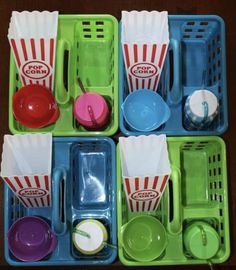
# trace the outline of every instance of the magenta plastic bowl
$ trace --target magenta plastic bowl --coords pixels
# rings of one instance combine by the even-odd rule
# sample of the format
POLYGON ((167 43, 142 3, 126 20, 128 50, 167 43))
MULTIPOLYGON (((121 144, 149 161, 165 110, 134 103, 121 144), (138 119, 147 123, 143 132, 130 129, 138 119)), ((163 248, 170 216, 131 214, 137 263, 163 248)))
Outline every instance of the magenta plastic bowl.
POLYGON ((11 226, 9 230, 7 235, 8 239, 9 248, 12 254, 18 259, 22 261, 37 261, 42 259, 49 254, 56 248, 57 244, 57 240, 56 236, 52 233, 51 229, 47 222, 40 218, 33 216, 28 216, 19 219, 11 226))
POLYGON ((89 129, 94 130, 98 130, 102 128, 107 124, 109 117, 109 109, 107 104, 105 100, 102 96, 98 94, 93 92, 89 92, 78 97, 75 102, 74 105, 74 115, 78 122, 80 124, 86 128, 89 129), (89 106, 91 109, 91 111, 89 111, 89 106))

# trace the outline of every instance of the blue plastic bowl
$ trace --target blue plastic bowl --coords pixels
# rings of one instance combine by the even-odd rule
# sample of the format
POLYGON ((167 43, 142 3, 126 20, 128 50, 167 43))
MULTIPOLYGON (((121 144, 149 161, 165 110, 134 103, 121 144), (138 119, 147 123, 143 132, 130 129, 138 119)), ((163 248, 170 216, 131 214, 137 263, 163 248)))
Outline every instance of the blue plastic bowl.
POLYGON ((160 95, 154 91, 145 89, 141 89, 133 92, 128 95, 125 100, 121 107, 123 112, 124 117, 126 121, 132 129, 139 131, 147 132, 155 130, 163 124, 169 119, 170 115, 170 110, 168 106, 160 95))

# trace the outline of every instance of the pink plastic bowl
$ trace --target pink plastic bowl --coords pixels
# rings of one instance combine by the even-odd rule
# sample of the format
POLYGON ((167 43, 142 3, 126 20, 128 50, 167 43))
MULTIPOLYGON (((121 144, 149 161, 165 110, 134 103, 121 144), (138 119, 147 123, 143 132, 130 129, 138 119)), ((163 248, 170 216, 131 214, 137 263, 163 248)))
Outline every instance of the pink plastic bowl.
POLYGON ((94 130, 98 130, 102 128, 107 124, 109 117, 109 109, 107 104, 105 100, 102 96, 98 94, 93 92, 89 92, 82 95, 77 98, 74 104, 74 115, 78 122, 80 124, 86 128, 89 129, 94 130))

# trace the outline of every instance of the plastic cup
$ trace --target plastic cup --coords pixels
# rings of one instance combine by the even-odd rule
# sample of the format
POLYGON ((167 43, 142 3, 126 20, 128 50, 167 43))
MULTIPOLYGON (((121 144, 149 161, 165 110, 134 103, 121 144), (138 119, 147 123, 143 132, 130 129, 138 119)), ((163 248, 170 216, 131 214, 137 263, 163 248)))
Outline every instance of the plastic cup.
POLYGON ((105 227, 100 221, 92 219, 82 220, 79 224, 78 223, 75 227, 72 236, 73 243, 77 250, 84 254, 89 255, 95 254, 102 250, 108 238, 108 236, 107 231, 105 227))
POLYGON ((49 254, 56 248, 57 244, 57 238, 52 232, 47 222, 40 218, 33 216, 28 216, 17 220, 10 228, 7 235, 8 238, 9 248, 12 254, 18 259, 22 261, 37 261, 42 259, 49 254))
POLYGON ((60 113, 53 95, 50 90, 41 85, 36 84, 32 84, 23 87, 16 92, 13 97, 13 113, 17 121, 23 125, 29 128, 41 128, 49 125, 57 121, 59 117, 60 113))
POLYGON ((215 256, 215 255, 219 249, 220 241, 219 236, 215 229, 208 224, 204 222, 195 222, 190 225, 187 228, 184 233, 184 245, 188 255, 189 255, 195 258, 200 259, 206 260, 211 258, 215 256))
POLYGON ((159 257, 164 251, 167 245, 167 237, 165 228, 159 220, 151 216, 145 215, 140 215, 130 220, 130 221, 122 227, 122 244, 127 254, 132 258, 137 261, 144 262, 148 262, 153 260, 159 257))
POLYGON ((103 128, 107 123, 109 119, 109 109, 107 104, 104 98, 100 95, 96 93, 90 92, 82 95, 77 98, 74 104, 74 115, 78 122, 80 124, 86 128, 92 130, 99 130, 103 128))
POLYGON ((216 116, 218 112, 219 106, 217 97, 210 91, 208 90, 197 90, 192 93, 187 99, 185 104, 184 111, 185 116, 184 121, 185 127, 189 129, 201 129, 210 125, 216 116))
POLYGON ((123 112, 124 117, 126 121, 132 129, 139 131, 146 132, 155 130, 163 124, 169 119, 170 115, 170 109, 160 95, 153 91, 145 89, 140 89, 129 94, 126 98, 124 102, 121 107, 123 112))

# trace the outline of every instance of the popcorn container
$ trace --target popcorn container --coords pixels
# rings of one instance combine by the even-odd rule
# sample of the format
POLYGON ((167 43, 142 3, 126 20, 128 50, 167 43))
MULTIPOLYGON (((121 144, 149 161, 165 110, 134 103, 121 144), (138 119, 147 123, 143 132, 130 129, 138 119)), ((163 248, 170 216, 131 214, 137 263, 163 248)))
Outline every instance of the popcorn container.
POLYGON ((58 11, 51 12, 45 11, 41 12, 37 11, 30 12, 26 11, 21 12, 13 11, 8 31, 8 38, 15 60, 21 80, 23 85, 34 84, 40 84, 52 90, 53 90, 56 42, 58 19, 58 11))
POLYGON ((51 206, 51 171, 52 149, 52 134, 33 134, 31 135, 5 135, 4 138, 2 158, 1 169, 1 177, 18 198, 21 203, 26 207, 47 207, 51 206))
POLYGON ((121 39, 128 84, 130 93, 131 92, 138 89, 150 89, 156 92, 169 43, 168 18, 168 13, 165 11, 161 12, 155 11, 147 12, 149 11, 140 11, 142 12, 134 11, 129 12, 125 11, 122 11, 122 22, 121 39))
POLYGON ((166 141, 166 135, 160 135, 159 136, 153 135, 145 136, 143 135, 138 137, 132 136, 125 138, 121 137, 119 140, 120 144, 120 148, 122 171, 123 184, 129 209, 132 212, 144 212, 155 211, 159 204, 169 178, 171 173, 166 141))

